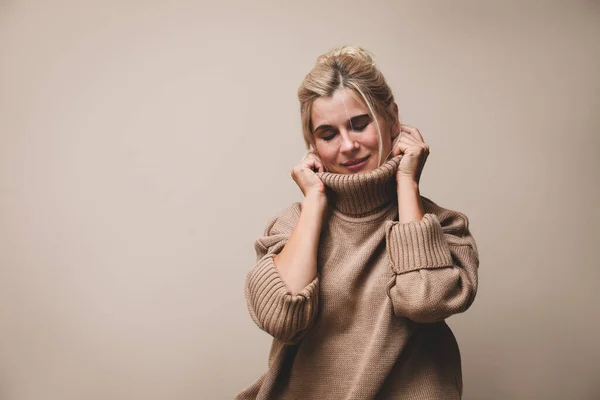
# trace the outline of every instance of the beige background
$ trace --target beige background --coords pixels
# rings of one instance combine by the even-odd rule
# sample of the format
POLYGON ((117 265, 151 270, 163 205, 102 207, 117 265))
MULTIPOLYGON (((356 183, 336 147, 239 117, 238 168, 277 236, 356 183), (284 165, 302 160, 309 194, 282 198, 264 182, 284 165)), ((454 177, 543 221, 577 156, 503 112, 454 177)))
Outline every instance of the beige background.
POLYGON ((297 87, 320 53, 342 44, 359 44, 372 51, 395 93, 403 121, 420 129, 432 149, 422 178, 421 193, 441 205, 467 213, 480 250, 480 292, 470 311, 447 320, 457 336, 463 357, 465 399, 600 399, 600 355, 598 230, 599 218, 600 3, 596 1, 397 1, 284 2, 86 1, 6 1, 0 5, 0 394, 2 400, 229 399, 265 372, 270 339, 251 322, 243 298, 243 279, 254 262, 253 242, 273 214, 303 197, 288 174, 304 153, 296 94, 297 87))

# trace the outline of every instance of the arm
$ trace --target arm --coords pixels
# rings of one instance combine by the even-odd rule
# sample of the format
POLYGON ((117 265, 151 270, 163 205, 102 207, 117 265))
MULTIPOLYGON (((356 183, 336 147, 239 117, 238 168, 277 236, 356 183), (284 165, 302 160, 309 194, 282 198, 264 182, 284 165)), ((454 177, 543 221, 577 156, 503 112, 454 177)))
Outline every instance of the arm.
POLYGON ((255 245, 257 256, 257 263, 247 275, 245 283, 246 300, 251 317, 260 328, 284 343, 296 343, 312 325, 318 310, 318 298, 319 278, 317 272, 316 261, 319 237, 322 224, 322 204, 319 199, 309 196, 303 200, 301 210, 297 203, 269 222, 264 235, 256 240, 255 245))
MULTIPOLYGON (((404 222, 394 221, 387 221, 385 225, 387 250, 393 275, 393 279, 388 286, 388 295, 391 300, 395 314, 422 323, 441 321, 453 314, 463 312, 471 305, 477 292, 479 259, 475 241, 470 233, 468 219, 464 214, 440 207, 431 201, 417 194, 420 205, 413 202, 411 208, 404 207, 404 222), (419 219, 419 209, 424 213, 419 219)), ((404 191, 405 201, 411 196, 404 191)))
POLYGON ((289 288, 292 295, 296 294, 314 280, 317 274, 317 254, 324 213, 326 210, 326 199, 318 194, 314 193, 310 193, 304 200, 302 204, 302 211, 297 224, 293 230, 287 243, 280 253, 274 257, 274 262, 283 280, 289 288))

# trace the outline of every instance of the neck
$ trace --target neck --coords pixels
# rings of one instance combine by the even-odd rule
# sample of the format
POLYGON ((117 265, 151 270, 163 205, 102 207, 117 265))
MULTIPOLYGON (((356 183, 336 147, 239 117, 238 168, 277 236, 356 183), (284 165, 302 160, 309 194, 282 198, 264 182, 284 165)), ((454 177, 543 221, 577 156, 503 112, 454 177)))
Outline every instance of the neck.
POLYGON ((396 171, 403 155, 399 155, 388 160, 372 171, 361 174, 342 174, 326 172, 318 172, 317 175, 325 185, 332 207, 342 213, 350 216, 357 217, 367 216, 375 213, 397 200, 396 171))

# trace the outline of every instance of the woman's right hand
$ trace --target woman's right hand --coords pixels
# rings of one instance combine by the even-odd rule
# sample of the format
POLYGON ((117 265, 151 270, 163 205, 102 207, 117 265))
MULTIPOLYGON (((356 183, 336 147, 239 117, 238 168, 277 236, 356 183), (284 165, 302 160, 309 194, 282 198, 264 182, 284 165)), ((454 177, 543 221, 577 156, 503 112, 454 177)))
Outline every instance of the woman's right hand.
POLYGON ((301 162, 292 169, 291 174, 292 177, 306 198, 310 193, 314 193, 325 196, 325 187, 323 183, 313 170, 313 168, 320 172, 325 172, 323 164, 319 157, 315 154, 314 150, 309 152, 301 162))

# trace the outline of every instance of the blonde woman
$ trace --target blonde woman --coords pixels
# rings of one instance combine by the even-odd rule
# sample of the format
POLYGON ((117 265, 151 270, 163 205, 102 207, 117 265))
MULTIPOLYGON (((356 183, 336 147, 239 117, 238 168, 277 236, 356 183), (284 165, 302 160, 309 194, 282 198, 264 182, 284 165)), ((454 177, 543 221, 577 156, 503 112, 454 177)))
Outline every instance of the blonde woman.
POLYGON ((430 150, 418 129, 401 123, 391 90, 369 54, 359 47, 342 47, 321 55, 298 90, 304 139, 309 152, 290 174, 305 197, 281 211, 269 221, 263 235, 254 242, 258 261, 246 276, 245 293, 250 315, 257 325, 273 337, 267 372, 238 396, 237 400, 254 399, 460 399, 462 392, 461 360, 457 343, 445 319, 468 308, 475 298, 478 282, 478 251, 466 215, 442 207, 420 195, 418 182, 430 150))

